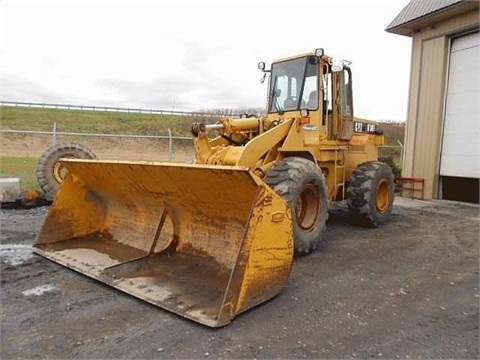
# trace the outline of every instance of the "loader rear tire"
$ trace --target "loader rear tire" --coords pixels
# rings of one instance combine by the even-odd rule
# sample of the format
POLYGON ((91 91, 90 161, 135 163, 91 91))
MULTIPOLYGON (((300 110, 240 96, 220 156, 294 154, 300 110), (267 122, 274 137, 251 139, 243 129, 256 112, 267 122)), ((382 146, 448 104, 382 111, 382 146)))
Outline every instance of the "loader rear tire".
POLYGON ((324 177, 320 168, 313 162, 300 157, 289 157, 272 166, 267 172, 263 180, 290 205, 292 217, 295 253, 298 255, 304 255, 317 248, 321 245, 328 215, 327 190, 324 177))
POLYGON ((346 194, 347 196, 347 204, 352 216, 352 219, 355 224, 363 225, 369 227, 377 227, 386 223, 389 218, 393 208, 394 194, 394 187, 393 174, 391 168, 385 163, 375 161, 359 165, 350 179, 346 194))
POLYGON ((64 179, 68 171, 58 162, 61 158, 92 159, 97 159, 97 158, 93 151, 83 145, 76 143, 61 143, 50 147, 41 156, 38 163, 36 173, 38 183, 49 199, 55 198, 59 186, 64 179))

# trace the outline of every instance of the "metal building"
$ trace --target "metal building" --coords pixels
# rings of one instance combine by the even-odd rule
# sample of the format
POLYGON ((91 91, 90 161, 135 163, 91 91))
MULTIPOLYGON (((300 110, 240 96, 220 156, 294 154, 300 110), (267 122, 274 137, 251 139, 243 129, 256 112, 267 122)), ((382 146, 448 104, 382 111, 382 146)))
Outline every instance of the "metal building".
POLYGON ((480 120, 479 101, 480 97, 479 16, 479 0, 411 0, 387 27, 386 32, 412 37, 412 45, 409 97, 402 176, 411 178, 424 180, 424 197, 428 199, 435 198, 473 202, 479 203, 480 153, 480 120))

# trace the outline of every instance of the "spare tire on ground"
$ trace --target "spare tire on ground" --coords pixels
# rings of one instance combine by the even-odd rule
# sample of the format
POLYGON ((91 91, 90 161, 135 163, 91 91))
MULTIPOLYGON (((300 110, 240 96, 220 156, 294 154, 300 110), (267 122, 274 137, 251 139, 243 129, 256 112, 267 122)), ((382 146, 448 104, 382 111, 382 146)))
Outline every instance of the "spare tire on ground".
POLYGON ((59 186, 64 179, 68 172, 58 161, 62 158, 91 159, 97 159, 95 153, 87 147, 81 144, 75 143, 61 143, 50 147, 43 153, 39 160, 36 173, 38 182, 40 186, 48 198, 52 199, 56 196, 59 186))

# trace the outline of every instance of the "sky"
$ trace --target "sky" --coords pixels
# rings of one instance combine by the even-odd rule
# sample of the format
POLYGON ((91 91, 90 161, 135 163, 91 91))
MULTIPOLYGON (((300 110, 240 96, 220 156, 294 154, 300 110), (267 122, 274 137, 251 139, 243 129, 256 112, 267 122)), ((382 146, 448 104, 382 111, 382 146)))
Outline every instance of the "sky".
POLYGON ((0 100, 9 101, 148 108, 187 111, 265 107, 267 82, 260 84, 261 73, 256 66, 260 60, 266 62, 268 68, 273 60, 324 48, 325 54, 352 62, 355 116, 380 121, 404 121, 407 113, 411 44, 411 38, 388 33, 384 30, 410 0, 346 0, 286 1, 276 0, 170 1, 162 0, 140 1, 41 1, 0 0, 0 61, 1 75, 0 100))

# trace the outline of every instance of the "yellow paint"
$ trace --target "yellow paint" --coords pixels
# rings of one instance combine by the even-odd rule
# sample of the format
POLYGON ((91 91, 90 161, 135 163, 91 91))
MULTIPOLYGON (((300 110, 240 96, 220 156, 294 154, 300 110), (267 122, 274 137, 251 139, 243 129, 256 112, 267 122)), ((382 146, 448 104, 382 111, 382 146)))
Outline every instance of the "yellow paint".
POLYGON ((36 252, 53 260, 159 306, 210 326, 226 325, 236 314, 276 295, 282 288, 288 277, 293 260, 293 248, 291 214, 287 204, 246 167, 192 165, 164 163, 81 160, 68 159, 61 162, 68 170, 68 177, 61 186, 57 197, 34 244, 36 252), (155 296, 155 292, 166 292, 172 297, 155 296), (171 302, 173 296, 178 303, 171 302))

